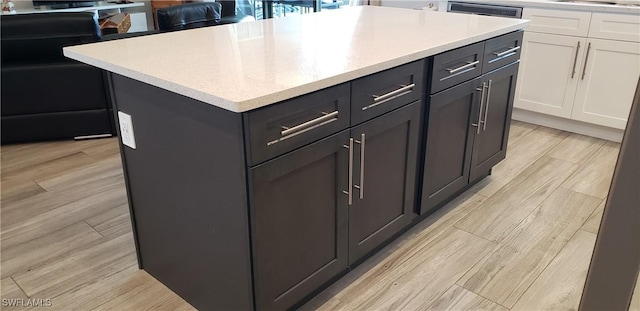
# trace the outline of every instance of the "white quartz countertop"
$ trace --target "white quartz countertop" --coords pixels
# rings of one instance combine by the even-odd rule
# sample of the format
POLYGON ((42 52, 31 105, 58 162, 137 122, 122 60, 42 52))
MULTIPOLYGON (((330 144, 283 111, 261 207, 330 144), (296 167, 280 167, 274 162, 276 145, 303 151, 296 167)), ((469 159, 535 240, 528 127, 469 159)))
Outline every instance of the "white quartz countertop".
POLYGON ((525 20, 381 7, 363 6, 259 21, 201 28, 63 48, 66 56, 97 67, 235 112, 244 112, 328 87, 472 43, 524 28, 529 23, 525 20))
POLYGON ((640 0, 583 0, 573 1, 551 0, 451 0, 459 2, 481 3, 503 5, 530 8, 542 8, 567 10, 612 13, 635 14, 640 15, 640 0))

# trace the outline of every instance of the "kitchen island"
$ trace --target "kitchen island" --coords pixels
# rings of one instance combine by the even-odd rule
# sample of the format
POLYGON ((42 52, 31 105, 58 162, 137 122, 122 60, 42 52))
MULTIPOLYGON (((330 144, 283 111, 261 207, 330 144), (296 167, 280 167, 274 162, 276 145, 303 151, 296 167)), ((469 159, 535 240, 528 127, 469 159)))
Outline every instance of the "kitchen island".
POLYGON ((282 310, 295 307, 354 267, 398 235, 486 175, 505 156, 522 33, 527 21, 376 7, 361 7, 239 24, 210 27, 65 48, 65 55, 109 71, 113 101, 118 120, 122 159, 140 266, 197 308, 205 310, 282 310))

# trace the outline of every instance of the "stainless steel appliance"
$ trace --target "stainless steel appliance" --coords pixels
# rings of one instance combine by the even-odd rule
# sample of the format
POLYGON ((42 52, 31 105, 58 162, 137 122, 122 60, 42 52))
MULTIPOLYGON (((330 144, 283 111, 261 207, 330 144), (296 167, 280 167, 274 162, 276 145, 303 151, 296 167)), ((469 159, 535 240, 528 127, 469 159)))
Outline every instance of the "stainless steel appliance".
POLYGON ((449 2, 447 6, 447 11, 449 12, 484 15, 503 17, 518 18, 522 18, 522 8, 518 7, 499 5, 476 3, 454 2, 449 2))

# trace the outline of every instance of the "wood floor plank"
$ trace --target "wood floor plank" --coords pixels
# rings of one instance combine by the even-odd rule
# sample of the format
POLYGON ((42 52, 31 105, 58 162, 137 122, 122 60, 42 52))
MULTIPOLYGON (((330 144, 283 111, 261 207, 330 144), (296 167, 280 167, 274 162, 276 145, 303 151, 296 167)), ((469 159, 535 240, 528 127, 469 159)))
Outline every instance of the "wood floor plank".
POLYGON ((15 180, 19 181, 30 180, 43 179, 57 175, 68 170, 91 164, 95 162, 95 159, 82 152, 78 152, 51 160, 43 162, 22 168, 19 170, 12 170, 7 172, 3 171, 1 179, 3 183, 15 180))
POLYGON ((498 178, 491 175, 486 177, 470 188, 469 191, 482 195, 486 197, 490 197, 504 187, 508 183, 498 178))
POLYGON ((597 207, 601 203, 600 199, 561 188, 556 190, 529 215, 499 244, 494 252, 482 260, 461 278, 456 284, 509 308, 513 306, 519 298, 560 251, 597 207))
POLYGON ((640 311, 640 274, 637 279, 635 287, 632 296, 632 298, 629 309, 628 311, 640 311))
POLYGON ((408 257, 399 258, 397 263, 364 279, 336 295, 343 303, 333 309, 342 310, 370 310, 375 309, 408 310, 424 309, 435 301, 461 276, 481 258, 488 254, 494 247, 494 243, 483 239, 455 228, 450 228, 430 243, 417 250, 414 254, 408 257))
POLYGON ((29 297, 54 297, 63 293, 107 277, 136 264, 136 255, 132 235, 122 235, 112 238, 102 238, 82 249, 78 249, 57 261, 46 264, 25 272, 15 274, 13 278, 29 297))
POLYGON ((573 163, 581 164, 585 162, 590 156, 604 145, 606 141, 600 139, 573 133, 572 133, 547 153, 548 156, 573 163))
POLYGON ((573 238, 568 243, 512 308, 512 310, 576 310, 580 300, 596 238, 594 234, 579 230, 573 238))
POLYGON ((65 227, 46 235, 9 247, 2 246, 2 277, 6 277, 31 270, 43 264, 54 260, 58 257, 72 252, 76 249, 92 241, 99 240, 102 236, 84 221, 81 221, 65 227))
POLYGON ((12 278, 7 277, 0 280, 0 295, 2 299, 28 299, 27 295, 19 288, 12 278))
POLYGON ((177 310, 197 310, 173 292, 157 281, 150 280, 138 286, 93 309, 94 310, 177 310))
MULTIPOLYGON (((139 299, 141 296, 132 295, 131 292, 140 293, 153 286, 164 286, 143 270, 138 269, 137 265, 134 264, 116 273, 72 289, 52 298, 56 308, 60 310, 92 310, 97 308, 106 309, 109 305, 113 306, 115 310, 140 310, 149 309, 154 304, 145 305, 141 305, 149 301, 139 302, 131 301, 125 302, 118 306, 115 305, 122 300, 124 296, 128 299, 139 299), (82 296, 82 300, 77 298, 82 296)), ((173 303, 178 307, 185 306, 185 310, 193 310, 193 308, 178 297, 174 300, 182 300, 173 303)), ((157 291, 163 291, 162 295, 167 296, 176 295, 169 291, 166 287, 157 291)), ((170 307, 165 310, 173 310, 170 307)))
POLYGON ((506 158, 492 169, 492 176, 493 176, 505 182, 509 182, 513 179, 530 165, 539 159, 552 148, 558 144, 569 135, 567 132, 541 127, 537 127, 534 131, 529 132, 525 136, 508 148, 506 158))
POLYGON ((544 156, 529 167, 495 194, 490 197, 473 211, 455 224, 458 228, 495 242, 500 242, 568 177, 577 169, 578 165, 544 156))
POLYGON ((111 209, 101 214, 86 219, 87 223, 104 236, 118 235, 128 233, 132 231, 131 223, 128 204, 124 204, 111 209))
POLYGON ((112 156, 86 165, 75 167, 54 176, 49 176, 46 178, 37 178, 33 180, 43 188, 48 191, 53 191, 65 187, 80 187, 84 185, 91 185, 101 180, 107 179, 108 180, 120 177, 123 181, 123 174, 121 166, 121 160, 119 156, 112 156))
POLYGON ((588 232, 596 234, 598 233, 605 205, 606 205, 606 199, 605 199, 592 214, 587 220, 581 229, 588 232))
POLYGON ((537 129, 540 126, 529 123, 513 120, 512 119, 509 135, 508 146, 512 145, 524 137, 531 132, 537 129))
POLYGON ((2 305, 1 309, 7 311, 24 311, 29 308, 27 306, 29 297, 26 296, 26 295, 10 277, 8 277, 1 280, 0 289, 0 295, 2 299, 2 305))
POLYGON ((460 311, 473 310, 496 311, 508 311, 509 309, 463 288, 456 285, 454 285, 435 301, 432 305, 428 306, 428 310, 456 310, 460 311))
POLYGON ((412 228, 400 237, 361 264, 348 274, 316 296, 303 307, 304 310, 314 310, 322 306, 322 309, 333 309, 333 307, 342 303, 336 296, 355 283, 359 283, 363 280, 374 280, 378 274, 389 269, 393 269, 407 258, 414 257, 420 248, 430 243, 453 226, 453 224, 474 209, 487 198, 470 192, 465 192, 458 197, 412 228))
POLYGON ((104 143, 91 145, 86 147, 81 150, 93 158, 98 160, 103 159, 114 157, 120 158, 120 152, 118 138, 116 137, 101 139, 104 143))
POLYGON ((30 166, 49 161, 75 153, 81 152, 82 150, 90 147, 104 144, 109 142, 101 139, 95 139, 91 140, 77 141, 70 140, 43 142, 3 146, 0 150, 0 155, 2 159, 2 173, 11 172, 23 169, 30 166))
POLYGON ((0 202, 4 205, 8 204, 28 198, 41 193, 45 192, 45 190, 33 181, 29 180, 23 180, 14 182, 4 183, 0 182, 1 194, 1 198, 0 202))
POLYGON ((3 213, 2 218, 2 248, 11 247, 45 235, 72 224, 94 216, 126 203, 126 192, 123 185, 119 185, 106 190, 99 194, 88 196, 79 200, 55 208, 42 213, 31 216, 16 222, 8 220, 3 213))
POLYGON ((608 193, 612 178, 619 151, 620 144, 612 142, 606 142, 603 146, 594 153, 563 185, 563 187, 582 193, 604 199, 608 193))
POLYGON ((0 219, 3 232, 6 229, 32 219, 46 213, 69 204, 87 199, 94 196, 100 196, 115 189, 124 190, 124 182, 121 176, 114 176, 104 178, 78 186, 73 186, 63 187, 54 191, 48 191, 14 202, 3 204, 1 208, 2 218, 0 219))

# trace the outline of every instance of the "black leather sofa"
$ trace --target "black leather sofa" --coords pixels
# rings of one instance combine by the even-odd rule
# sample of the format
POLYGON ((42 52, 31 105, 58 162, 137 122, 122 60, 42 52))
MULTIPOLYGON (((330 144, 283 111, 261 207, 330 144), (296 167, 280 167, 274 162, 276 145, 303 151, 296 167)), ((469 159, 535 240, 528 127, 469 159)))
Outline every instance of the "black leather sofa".
MULTIPOLYGON (((2 144, 84 137, 116 135, 115 126, 106 74, 103 70, 66 58, 61 49, 67 46, 153 34, 158 31, 109 35, 102 37, 96 15, 89 12, 59 12, 42 14, 1 15, 0 20, 1 41, 0 88, 0 132, 2 144)), ((164 30, 175 30, 254 20, 253 16, 236 13, 235 1, 231 0, 172 7, 184 7, 165 20, 173 26, 164 30)))
POLYGON ((105 73, 101 70, 67 58, 62 54, 62 47, 97 41, 101 39, 99 26, 95 14, 86 12, 62 13, 11 15, 3 15, 0 19, 1 35, 1 122, 1 144, 19 142, 75 138, 73 137, 107 134, 114 134, 113 117, 105 73))
POLYGON ((246 15, 236 11, 236 1, 200 2, 190 3, 158 9, 156 12, 158 27, 161 31, 171 31, 234 23, 255 20, 254 16, 246 15))

